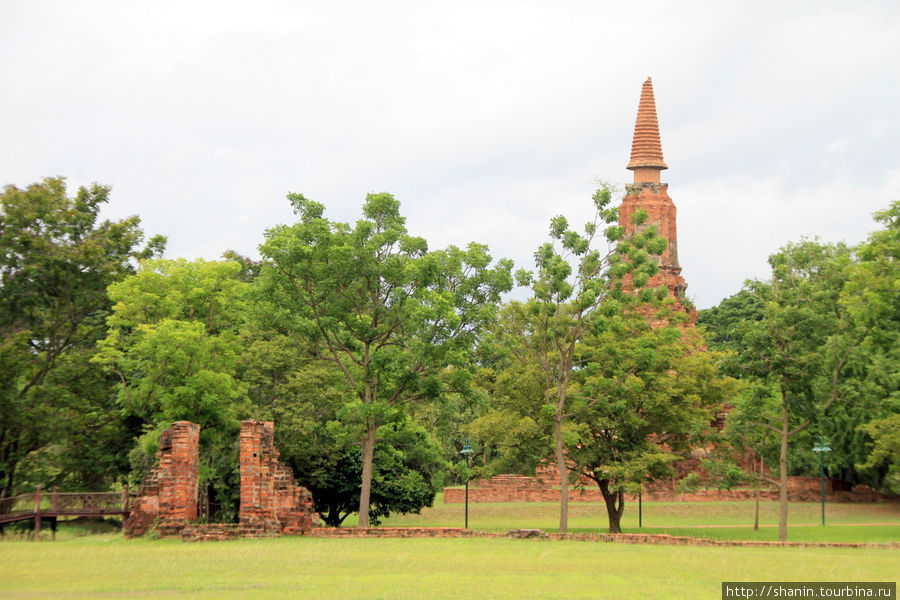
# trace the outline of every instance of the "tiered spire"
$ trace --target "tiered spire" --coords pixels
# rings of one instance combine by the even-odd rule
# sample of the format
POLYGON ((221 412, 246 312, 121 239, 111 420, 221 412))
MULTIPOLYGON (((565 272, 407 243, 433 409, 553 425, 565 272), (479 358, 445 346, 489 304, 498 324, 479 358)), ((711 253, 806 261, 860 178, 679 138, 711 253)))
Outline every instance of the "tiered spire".
POLYGON ((635 126, 631 156, 627 168, 634 171, 635 183, 660 181, 660 170, 668 168, 663 159, 656 108, 651 78, 649 76, 643 84, 635 126))

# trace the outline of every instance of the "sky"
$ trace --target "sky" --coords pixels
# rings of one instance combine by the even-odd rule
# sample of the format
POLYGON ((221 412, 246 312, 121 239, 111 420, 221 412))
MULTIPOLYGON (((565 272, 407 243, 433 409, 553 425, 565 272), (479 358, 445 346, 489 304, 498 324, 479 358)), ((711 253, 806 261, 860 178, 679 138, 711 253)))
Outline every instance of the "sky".
POLYGON ((857 244, 877 227, 870 216, 900 197, 900 2, 683 0, 679 2, 537 1, 195 1, 2 0, 0 6, 0 186, 24 187, 49 176, 66 176, 71 190, 95 182, 113 187, 104 218, 140 215, 146 233, 168 235, 167 257, 218 259, 228 249, 256 258, 266 229, 295 219, 285 195, 295 191, 324 204, 329 219, 355 223, 367 192, 394 193, 411 233, 425 238, 433 249, 476 242, 530 270, 534 250, 547 239, 550 218, 561 213, 576 225, 592 218, 591 196, 599 180, 624 188, 641 83, 652 76, 667 171, 662 176, 677 207, 679 256, 690 297, 702 310, 739 291, 745 279, 767 277, 767 257, 785 244, 806 237, 857 244))

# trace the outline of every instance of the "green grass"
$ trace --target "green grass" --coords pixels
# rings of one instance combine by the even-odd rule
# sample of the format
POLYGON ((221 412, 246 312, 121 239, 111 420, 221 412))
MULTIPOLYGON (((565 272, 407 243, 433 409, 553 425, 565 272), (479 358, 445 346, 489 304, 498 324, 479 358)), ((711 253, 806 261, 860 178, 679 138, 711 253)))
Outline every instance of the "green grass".
POLYGON ((719 598, 721 581, 894 581, 900 552, 894 549, 678 547, 579 542, 491 539, 349 539, 287 538, 189 544, 174 540, 124 540, 120 536, 106 534, 53 543, 0 542, 0 598, 315 598, 452 598, 456 599, 551 598, 574 600, 582 598, 719 598))
MULTIPOLYGON (((760 531, 753 531, 754 502, 644 502, 642 509, 642 527, 638 528, 638 507, 636 503, 628 504, 622 520, 623 531, 630 533, 658 533, 715 539, 744 540, 777 540, 778 506, 777 502, 762 502, 760 508, 760 531)), ((791 503, 789 509, 789 541, 854 542, 900 542, 900 503, 832 503, 826 505, 826 525, 821 527, 821 505, 817 503, 791 503)), ((558 527, 558 505, 554 503, 469 503, 469 528, 483 531, 500 532, 518 528, 537 528, 555 532, 558 527)), ((384 521, 383 525, 419 527, 460 526, 464 523, 464 504, 445 504, 440 495, 432 508, 424 509, 420 515, 396 515, 384 521)), ((569 503, 569 532, 606 532, 608 527, 605 505, 601 503, 569 503)))
MULTIPOLYGON (((0 598, 385 598, 566 598, 719 598, 721 581, 895 581, 900 550, 892 548, 713 547, 636 545, 596 542, 483 539, 355 539, 287 538, 186 544, 176 540, 124 540, 111 523, 61 523, 56 542, 33 543, 23 526, 0 541, 0 598)), ((761 530, 752 531, 753 502, 645 503, 643 507, 644 527, 637 529, 637 506, 629 505, 623 523, 626 531, 724 539, 776 540, 777 503, 761 505, 761 530)), ((828 526, 819 526, 820 506, 812 502, 791 504, 789 540, 796 541, 892 542, 900 540, 900 504, 828 504, 828 526)), ((474 530, 497 531, 518 528, 556 529, 559 508, 553 503, 505 503, 501 504, 470 504, 470 524, 474 530)), ((463 504, 445 504, 440 500, 420 515, 394 516, 384 526, 461 526, 464 508, 463 504)), ((571 504, 571 531, 605 531, 607 523, 602 504, 571 504)))

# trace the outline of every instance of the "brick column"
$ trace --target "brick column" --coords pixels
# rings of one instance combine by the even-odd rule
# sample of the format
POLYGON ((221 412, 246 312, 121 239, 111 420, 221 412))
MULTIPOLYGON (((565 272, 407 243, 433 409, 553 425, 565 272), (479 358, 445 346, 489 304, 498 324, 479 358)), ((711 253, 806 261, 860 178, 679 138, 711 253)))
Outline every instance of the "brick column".
POLYGON ((240 521, 243 526, 274 526, 276 518, 274 496, 272 462, 277 459, 278 453, 274 446, 274 423, 261 421, 250 420, 241 422, 240 439, 240 473, 241 477, 240 504, 240 521))
POLYGON ((162 522, 179 522, 197 519, 198 513, 199 447, 200 425, 187 421, 178 421, 161 433, 158 471, 159 499, 159 517, 162 522))
POLYGON ((299 534, 307 533, 317 521, 312 497, 308 490, 297 485, 290 468, 278 461, 279 453, 274 444, 274 422, 248 420, 241 423, 240 442, 240 467, 241 481, 240 524, 246 531, 262 529, 268 532, 299 534))
POLYGON ((123 526, 126 537, 142 536, 157 522, 161 535, 173 535, 178 533, 185 523, 196 519, 198 515, 199 445, 200 426, 187 421, 179 421, 161 433, 158 453, 158 465, 147 474, 123 526))

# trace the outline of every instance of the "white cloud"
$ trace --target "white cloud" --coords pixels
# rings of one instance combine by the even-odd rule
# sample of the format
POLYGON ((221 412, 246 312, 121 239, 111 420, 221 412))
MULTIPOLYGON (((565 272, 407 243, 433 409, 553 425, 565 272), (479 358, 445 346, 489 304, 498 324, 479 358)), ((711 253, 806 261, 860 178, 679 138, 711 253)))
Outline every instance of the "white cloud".
POLYGON ((857 242, 873 227, 869 214, 899 196, 896 141, 900 136, 898 10, 893 3, 648 2, 622 7, 593 2, 458 2, 451 5, 426 2, 222 2, 30 2, 15 0, 0 5, 0 77, 7 83, 0 97, 0 184, 26 185, 46 175, 66 175, 74 185, 95 181, 114 185, 109 217, 140 213, 148 232, 169 234, 171 255, 217 257, 228 247, 252 255, 266 227, 293 218, 284 194, 295 190, 326 204, 330 217, 354 221, 367 191, 391 191, 401 200, 411 230, 438 246, 475 240, 527 267, 552 215, 564 212, 574 224, 587 219, 594 177, 624 182, 640 83, 653 75, 671 195, 679 207, 680 255, 691 294, 703 308, 736 291, 744 278, 765 275, 765 258, 778 246, 804 235, 857 242))

